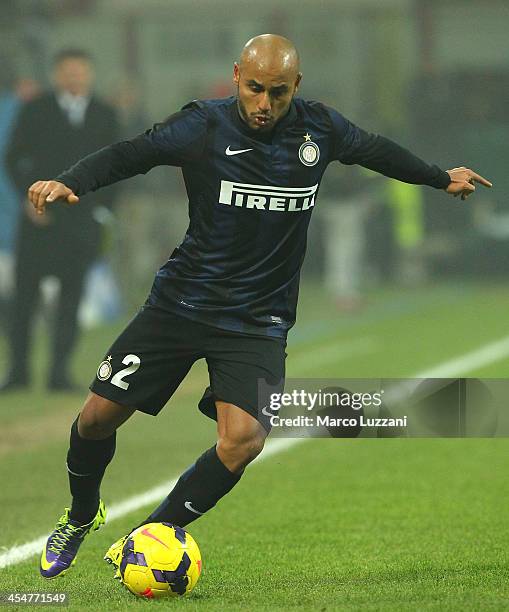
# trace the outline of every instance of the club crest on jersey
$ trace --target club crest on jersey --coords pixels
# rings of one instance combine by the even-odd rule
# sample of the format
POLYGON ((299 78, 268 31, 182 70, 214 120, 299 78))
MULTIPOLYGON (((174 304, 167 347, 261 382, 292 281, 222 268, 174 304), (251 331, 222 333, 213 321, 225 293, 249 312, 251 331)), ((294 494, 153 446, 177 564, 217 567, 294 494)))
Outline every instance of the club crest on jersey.
POLYGON ((299 149, 299 153, 298 153, 300 161, 306 166, 314 166, 319 160, 320 155, 320 151, 318 145, 310 140, 306 140, 306 142, 302 143, 299 149))
POLYGON ((308 187, 278 187, 267 185, 246 184, 222 180, 219 198, 219 203, 237 207, 280 212, 299 212, 308 210, 314 206, 316 192, 318 188, 318 184, 308 187))
POLYGON ((110 356, 108 359, 101 362, 98 368, 97 373, 97 378, 102 381, 105 381, 109 379, 112 373, 112 367, 110 362, 111 358, 110 356))

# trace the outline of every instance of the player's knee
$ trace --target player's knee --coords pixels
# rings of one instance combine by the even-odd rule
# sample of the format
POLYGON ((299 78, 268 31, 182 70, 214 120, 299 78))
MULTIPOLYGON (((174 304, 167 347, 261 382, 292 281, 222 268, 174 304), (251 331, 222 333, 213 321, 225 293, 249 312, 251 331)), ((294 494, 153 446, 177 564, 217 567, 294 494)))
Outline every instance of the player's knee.
POLYGON ((264 439, 260 436, 254 436, 246 440, 242 441, 238 443, 236 448, 236 452, 238 456, 241 461, 245 462, 246 465, 252 461, 262 452, 264 445, 264 439))
POLYGON ((264 447, 265 435, 257 433, 249 435, 227 435, 220 438, 217 445, 218 453, 223 460, 225 460, 226 467, 234 472, 244 468, 260 454, 264 447))
POLYGON ((118 426, 116 419, 112 418, 108 406, 111 402, 92 393, 87 399, 80 414, 78 422, 78 431, 80 436, 87 439, 93 439, 97 440, 104 439, 112 435, 118 426))

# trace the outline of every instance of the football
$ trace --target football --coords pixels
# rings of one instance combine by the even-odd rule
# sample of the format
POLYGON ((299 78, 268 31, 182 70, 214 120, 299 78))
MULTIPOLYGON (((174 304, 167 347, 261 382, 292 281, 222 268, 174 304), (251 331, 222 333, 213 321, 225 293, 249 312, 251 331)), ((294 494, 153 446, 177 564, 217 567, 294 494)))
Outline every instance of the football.
POLYGON ((135 595, 146 598, 158 598, 183 596, 189 593, 195 586, 200 575, 202 566, 201 555, 197 544, 190 534, 182 528, 168 523, 163 522, 145 524, 131 533, 124 544, 119 569, 122 582, 135 595))

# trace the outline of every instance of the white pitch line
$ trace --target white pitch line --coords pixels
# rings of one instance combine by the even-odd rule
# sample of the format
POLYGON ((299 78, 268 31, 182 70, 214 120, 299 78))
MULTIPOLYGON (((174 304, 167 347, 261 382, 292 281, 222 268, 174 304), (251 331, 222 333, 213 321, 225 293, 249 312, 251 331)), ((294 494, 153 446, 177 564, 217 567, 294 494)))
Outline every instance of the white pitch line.
MULTIPOLYGON (((509 335, 501 340, 487 345, 457 358, 445 362, 437 366, 416 374, 410 378, 445 378, 465 374, 477 368, 499 361, 509 355, 509 335)), ((142 494, 136 495, 116 504, 112 505, 108 512, 108 522, 113 521, 141 508, 159 501, 166 496, 176 482, 176 478, 149 490, 142 494)), ((47 534, 21 545, 15 545, 0 554, 0 568, 14 565, 40 553, 49 534, 47 534)), ((256 462, 257 463, 311 438, 270 439, 256 462)))
POLYGON ((427 370, 415 376, 415 378, 446 378, 465 373, 501 360, 509 355, 509 336, 500 340, 486 345, 476 350, 427 370))

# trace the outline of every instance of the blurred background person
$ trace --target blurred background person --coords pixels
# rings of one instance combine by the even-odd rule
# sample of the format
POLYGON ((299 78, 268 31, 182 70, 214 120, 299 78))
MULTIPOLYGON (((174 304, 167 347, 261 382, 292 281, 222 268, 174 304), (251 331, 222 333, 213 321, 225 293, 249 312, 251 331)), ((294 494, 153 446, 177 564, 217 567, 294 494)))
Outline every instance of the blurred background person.
MULTIPOLYGON (((26 387, 30 381, 29 357, 34 320, 37 316, 41 280, 49 276, 56 277, 61 288, 51 333, 51 355, 48 385, 51 390, 72 390, 74 386, 69 374, 71 356, 78 332, 77 315, 86 273, 97 254, 100 242, 100 227, 94 216, 94 208, 100 202, 92 196, 85 206, 73 211, 63 206, 54 208, 46 220, 36 217, 24 200, 17 237, 13 300, 8 332, 11 363, 1 390, 11 390, 26 387)), ((54 176, 64 167, 87 154, 117 139, 118 131, 116 115, 112 107, 93 95, 94 70, 92 60, 88 53, 80 49, 63 49, 56 54, 53 65, 53 89, 24 105, 20 112, 8 146, 7 161, 8 171, 21 198, 37 175, 54 176)), ((112 191, 101 196, 101 204, 110 204, 112 191)))
POLYGON ((19 200, 13 183, 6 168, 6 150, 19 110, 23 103, 33 99, 39 91, 39 85, 35 80, 28 78, 17 78, 15 66, 5 57, 1 56, 0 61, 2 68, 0 72, 0 325, 4 326, 7 312, 7 306, 12 292, 14 247, 17 223, 19 215, 19 200))
POLYGON ((362 289, 366 265, 366 220, 372 213, 372 209, 381 202, 377 187, 382 180, 378 175, 358 166, 346 168, 339 166, 328 169, 328 179, 322 192, 320 216, 323 225, 324 239, 324 264, 323 277, 324 285, 339 311, 346 312, 357 312, 363 305, 362 289))
MULTIPOLYGON (((167 254, 167 245, 164 241, 168 235, 168 226, 174 220, 169 218, 167 207, 162 206, 161 202, 167 201, 169 189, 175 189, 174 180, 168 189, 168 176, 150 173, 136 177, 130 185, 120 184, 117 187, 122 203, 122 213, 114 218, 110 228, 110 240, 111 246, 106 263, 114 273, 114 281, 122 295, 122 304, 124 308, 137 308, 139 300, 148 291, 147 278, 150 278, 157 261, 163 261, 167 254), (133 249, 133 244, 143 244, 143 249, 133 249), (132 290, 133 285, 138 289, 135 297, 132 290)), ((145 111, 146 93, 142 83, 142 77, 125 76, 114 83, 107 98, 116 110, 120 123, 121 139, 129 139, 143 132, 153 123, 145 111)), ((98 301, 96 297, 86 301, 91 306, 98 301)))

